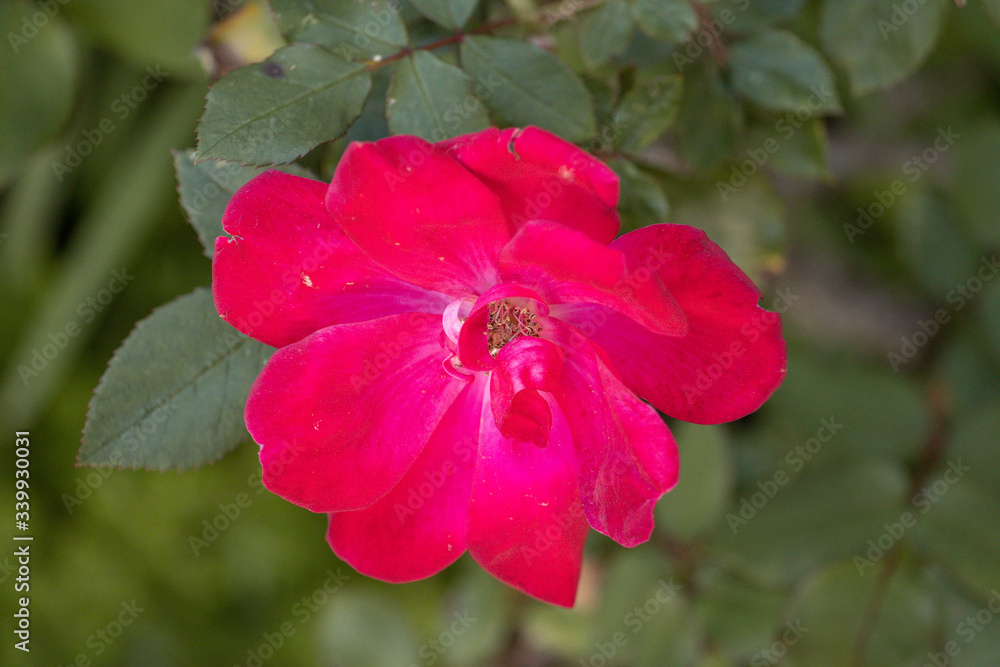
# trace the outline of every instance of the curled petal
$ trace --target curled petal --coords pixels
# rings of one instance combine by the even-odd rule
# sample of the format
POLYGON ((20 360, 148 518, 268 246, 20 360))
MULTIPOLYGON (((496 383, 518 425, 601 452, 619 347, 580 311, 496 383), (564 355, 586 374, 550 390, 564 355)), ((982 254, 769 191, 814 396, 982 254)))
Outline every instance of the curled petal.
POLYGON ((217 310, 224 319, 245 334, 277 348, 296 341, 326 326, 371 319, 404 312, 442 312, 449 299, 444 295, 411 285, 380 269, 345 235, 324 207, 327 184, 277 171, 267 171, 252 179, 232 196, 223 218, 223 229, 232 236, 217 238, 213 263, 213 291, 217 310))
POLYGON ((499 195, 513 233, 527 222, 534 219, 552 220, 576 229, 599 243, 606 245, 617 235, 620 225, 616 209, 619 193, 619 182, 616 174, 602 162, 585 151, 548 132, 535 127, 528 127, 521 130, 514 128, 503 130, 492 128, 444 142, 448 152, 499 195))
POLYGON ((583 514, 569 433, 558 407, 554 404, 552 432, 548 448, 542 450, 532 444, 504 438, 497 429, 490 409, 485 406, 481 416, 479 455, 476 465, 468 516, 467 542, 470 555, 494 577, 528 594, 547 602, 567 607, 573 606, 581 567, 583 548, 588 528, 583 514))
POLYGON ((504 280, 520 283, 539 292, 549 304, 582 302, 599 304, 613 308, 652 331, 667 335, 683 335, 687 326, 683 312, 670 294, 658 280, 635 281, 630 279, 625 256, 620 250, 599 244, 577 231, 556 223, 545 221, 535 221, 524 225, 505 247, 500 257, 500 269, 504 280))
POLYGON ((246 408, 247 428, 259 445, 265 487, 290 501, 317 512, 339 512, 367 508, 393 488, 413 464, 454 399, 467 383, 446 373, 441 363, 452 354, 440 345, 440 316, 415 313, 326 328, 279 350, 271 358, 251 389, 246 408))
POLYGON ((467 318, 472 309, 475 304, 475 299, 470 297, 460 299, 456 299, 449 304, 445 309, 442 319, 442 325, 445 334, 453 344, 457 345, 459 340, 459 334, 463 323, 467 318))
POLYGON ((631 547, 648 540, 654 527, 653 512, 656 501, 677 483, 679 468, 679 459, 675 441, 662 419, 653 408, 636 397, 618 378, 602 356, 590 343, 565 326, 553 328, 565 350, 562 378, 557 396, 574 441, 584 511, 591 526, 624 546, 631 547))
POLYGON ((554 309, 553 315, 573 325, 604 349, 626 385, 667 415, 686 421, 705 424, 732 421, 755 411, 773 394, 785 376, 787 358, 780 317, 757 306, 761 294, 750 280, 702 230, 682 225, 655 225, 626 234, 611 245, 628 255, 631 265, 645 269, 644 275, 660 278, 686 314, 689 328, 685 336, 659 336, 606 308, 576 305, 554 309))
POLYGON ((466 552, 465 526, 478 444, 480 419, 485 381, 481 380, 465 387, 445 414, 426 446, 410 469, 390 492, 366 509, 331 514, 327 539, 335 553, 362 574, 395 583, 417 580, 438 573, 466 552))
POLYGON ((551 412, 545 398, 535 389, 522 389, 514 394, 508 402, 499 407, 493 402, 493 411, 497 427, 506 438, 529 442, 539 447, 547 447, 552 421, 551 412), (501 416, 497 420, 497 414, 502 412, 501 416))
POLYGON ((352 143, 342 157, 326 195, 326 207, 351 239, 374 261, 407 282, 456 297, 481 292, 497 282, 496 258, 510 236, 498 196, 440 149, 416 137, 394 136, 372 143, 352 143))
POLYGON ((528 337, 513 340, 501 349, 497 357, 498 364, 490 375, 491 391, 491 406, 497 427, 505 438, 529 442, 543 447, 547 444, 552 420, 548 404, 538 391, 552 392, 557 389, 562 365, 562 353, 558 346, 545 339, 528 337))

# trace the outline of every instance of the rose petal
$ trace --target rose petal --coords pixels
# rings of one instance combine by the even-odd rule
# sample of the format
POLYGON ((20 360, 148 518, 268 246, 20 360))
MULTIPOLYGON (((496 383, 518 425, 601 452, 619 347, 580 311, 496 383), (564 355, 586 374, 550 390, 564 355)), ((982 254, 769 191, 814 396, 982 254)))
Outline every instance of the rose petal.
POLYGON ((395 136, 372 143, 352 143, 340 161, 326 196, 326 207, 348 235, 373 260, 405 281, 457 297, 480 293, 496 282, 496 257, 510 236, 498 196, 441 150, 417 137, 395 136))
POLYGON ((611 245, 625 252, 631 264, 648 269, 662 280, 687 316, 688 332, 684 337, 659 336, 610 310, 592 306, 553 307, 552 314, 582 330, 608 354, 625 384, 666 414, 685 421, 704 424, 732 421, 757 410, 773 393, 784 379, 787 359, 780 317, 757 306, 760 293, 750 280, 702 230, 680 225, 655 225, 626 234, 611 245))
POLYGON ((218 313, 241 332, 270 345, 282 347, 322 328, 336 324, 366 320, 404 312, 442 312, 449 300, 446 296, 405 283, 374 264, 348 239, 326 210, 324 200, 327 184, 277 171, 267 171, 251 180, 233 195, 223 216, 223 227, 232 237, 217 238, 213 266, 213 292, 218 313))
POLYGON ((565 353, 562 377, 557 397, 572 434, 580 475, 580 487, 586 516, 591 526, 624 546, 631 547, 648 540, 654 527, 653 512, 656 501, 677 483, 679 468, 679 459, 675 442, 667 426, 653 408, 640 400, 619 380, 590 343, 564 325, 554 328, 565 353))
POLYGON ((556 345, 545 339, 529 337, 521 337, 510 342, 501 349, 497 356, 498 366, 490 373, 491 391, 491 407, 497 428, 505 438, 531 442, 540 447, 547 446, 552 421, 551 414, 547 403, 538 390, 552 392, 557 390, 562 363, 562 352, 556 345))
POLYGON ((574 145, 548 132, 535 127, 520 129, 513 128, 501 131, 493 128, 444 142, 448 152, 498 194, 514 232, 531 219, 551 220, 578 230, 604 246, 617 236, 620 224, 616 208, 619 194, 619 182, 616 174, 602 162, 574 145))
POLYGON ((452 352, 441 348, 441 316, 413 313, 326 328, 279 350, 272 356, 253 386, 246 407, 246 423, 251 434, 260 445, 264 484, 268 489, 294 503, 317 512, 353 511, 368 507, 394 487, 418 457, 442 417, 466 383, 446 373, 441 364, 452 352))
POLYGON ((557 405, 553 405, 553 424, 549 447, 540 449, 532 444, 505 439, 497 430, 491 410, 484 405, 480 433, 479 457, 477 461, 469 508, 467 540, 470 555, 493 576, 521 591, 547 602, 567 607, 573 606, 581 568, 583 548, 588 528, 582 512, 569 433, 557 405))
POLYGON ((395 583, 417 580, 437 573, 458 559, 466 550, 465 536, 467 511, 478 445, 481 410, 486 383, 484 378, 465 387, 445 414, 418 458, 396 487, 370 507, 357 511, 331 514, 327 539, 335 553, 362 574, 395 583))
POLYGON ((584 302, 595 303, 611 307, 653 331, 670 335, 682 335, 686 329, 684 314, 666 289, 655 280, 634 281, 626 271, 626 259, 621 251, 598 244, 581 233, 559 224, 546 221, 534 221, 524 225, 501 252, 500 269, 504 280, 521 284, 540 293, 549 304, 584 302))

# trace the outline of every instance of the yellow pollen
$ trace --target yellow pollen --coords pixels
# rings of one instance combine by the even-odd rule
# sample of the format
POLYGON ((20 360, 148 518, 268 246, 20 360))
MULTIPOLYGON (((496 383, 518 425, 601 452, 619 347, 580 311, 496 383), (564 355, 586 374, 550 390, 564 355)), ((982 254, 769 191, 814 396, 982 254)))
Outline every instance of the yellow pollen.
POLYGON ((506 344, 519 337, 524 336, 539 337, 541 328, 537 322, 535 314, 526 308, 520 308, 512 305, 508 299, 490 304, 487 327, 488 345, 489 352, 494 358, 506 344))

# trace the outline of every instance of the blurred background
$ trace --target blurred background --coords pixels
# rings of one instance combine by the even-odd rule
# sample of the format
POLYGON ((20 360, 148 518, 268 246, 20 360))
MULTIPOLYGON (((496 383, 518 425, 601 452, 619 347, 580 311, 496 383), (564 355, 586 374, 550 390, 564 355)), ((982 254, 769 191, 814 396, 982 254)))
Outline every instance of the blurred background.
MULTIPOLYGON (((0 663, 14 665, 481 665, 602 667, 606 665, 1000 665, 1000 289, 1000 28, 1000 7, 991 0, 940 4, 939 34, 927 57, 884 91, 850 81, 816 2, 696 2, 703 22, 731 9, 739 17, 716 39, 682 42, 664 51, 637 31, 615 63, 657 63, 683 71, 684 91, 671 129, 629 161, 608 154, 623 178, 624 229, 666 220, 703 227, 765 291, 763 305, 782 314, 789 346, 788 380, 759 412, 735 423, 709 427, 672 423, 683 458, 680 483, 658 506, 653 540, 629 551, 592 532, 576 607, 569 611, 539 603, 493 580, 466 556, 442 574, 414 584, 390 585, 365 578, 338 561, 323 541, 327 521, 263 491, 255 447, 250 441, 214 465, 184 474, 74 467, 90 398, 112 354, 140 318, 211 279, 210 265, 179 205, 172 151, 192 147, 208 84, 232 66, 263 59, 283 42, 263 3, 189 1, 49 0, 5 3, 0 21, 0 378, 0 488, 6 501, 3 535, 14 536, 14 432, 31 432, 31 653, 14 649, 16 542, 0 548, 3 625, 0 663), (731 43, 766 27, 790 31, 834 60, 842 113, 826 104, 798 115, 756 104, 729 64, 748 53, 731 43)), ((566 16, 535 37, 592 83, 602 71, 580 55, 580 35, 601 3, 565 2, 566 16)), ((347 139, 385 136, 377 114, 306 161, 328 178, 347 139)), ((535 2, 483 3, 482 13, 517 15, 535 2)), ((898 2, 905 18, 925 4, 898 2)))

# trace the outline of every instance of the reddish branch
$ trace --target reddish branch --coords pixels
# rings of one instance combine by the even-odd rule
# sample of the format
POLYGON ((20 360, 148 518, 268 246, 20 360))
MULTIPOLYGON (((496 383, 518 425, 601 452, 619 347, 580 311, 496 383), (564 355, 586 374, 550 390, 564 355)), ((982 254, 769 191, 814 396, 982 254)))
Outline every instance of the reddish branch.
POLYGON ((708 47, 716 63, 720 66, 724 66, 727 60, 727 51, 725 46, 721 39, 721 33, 716 27, 717 23, 710 9, 701 3, 694 0, 691 0, 691 5, 698 17, 700 24, 700 32, 709 35, 710 43, 708 47))
MULTIPOLYGON (((382 67, 388 64, 402 59, 416 51, 429 51, 446 46, 460 44, 464 39, 466 35, 491 34, 495 31, 515 24, 519 21, 515 16, 483 24, 475 29, 467 32, 459 30, 452 35, 414 48, 405 47, 396 53, 377 60, 368 60, 367 69, 374 70, 382 67)), ((539 24, 544 27, 549 27, 557 23, 570 18, 581 11, 603 4, 607 0, 568 0, 559 3, 554 7, 544 10, 539 24)))

